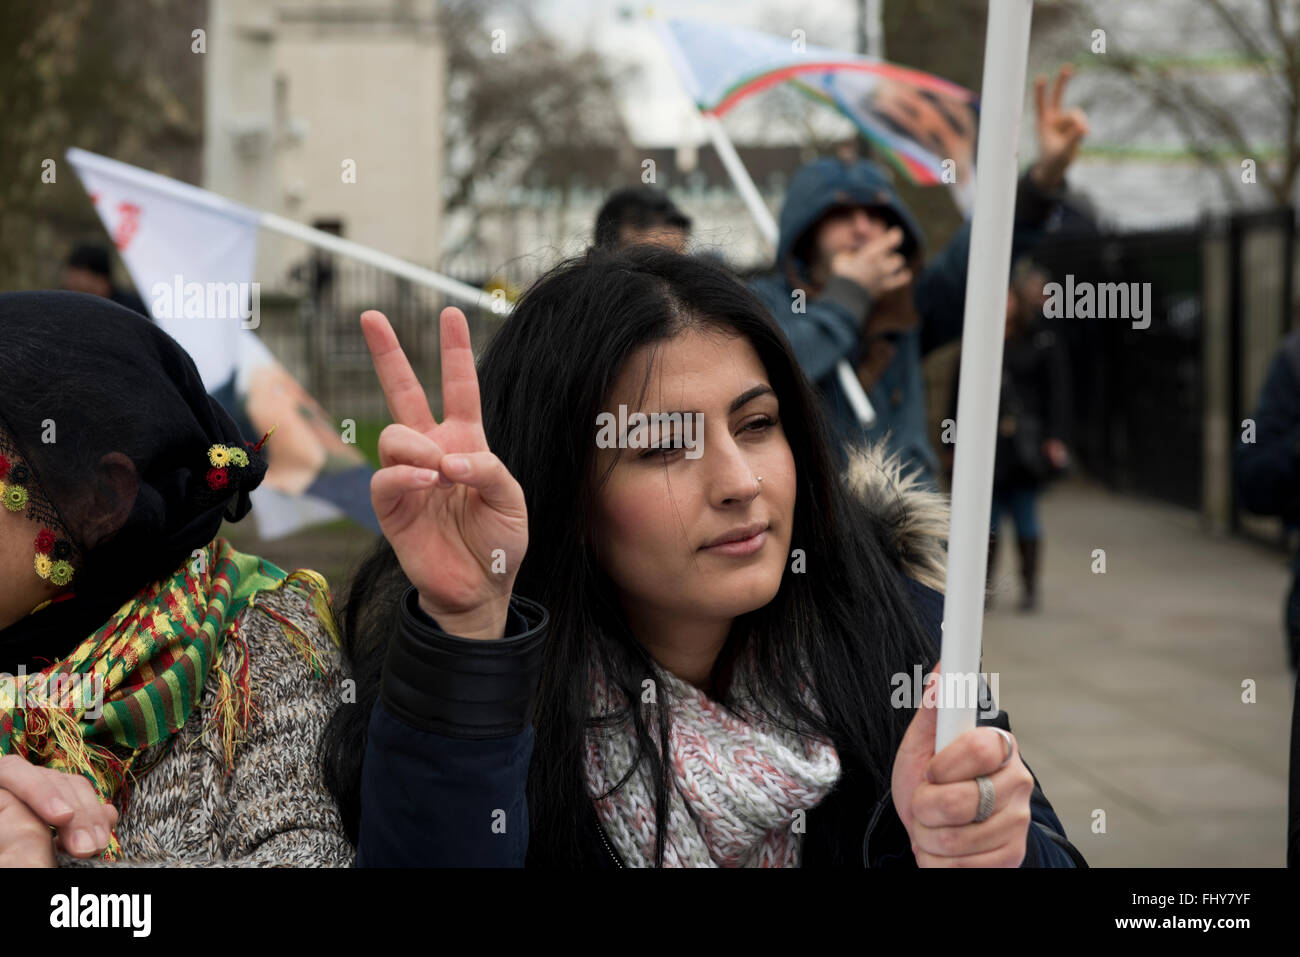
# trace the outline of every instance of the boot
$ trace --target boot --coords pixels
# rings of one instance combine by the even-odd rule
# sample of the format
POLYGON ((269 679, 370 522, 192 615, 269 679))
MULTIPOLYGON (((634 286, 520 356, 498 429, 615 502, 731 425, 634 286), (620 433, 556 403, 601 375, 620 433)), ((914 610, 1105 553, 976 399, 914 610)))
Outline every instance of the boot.
POLYGON ((985 601, 984 606, 987 611, 993 604, 996 581, 996 563, 998 548, 998 539, 996 535, 991 533, 989 537, 988 548, 985 601))
POLYGON ((1040 552, 1040 539, 1018 539, 1021 567, 1021 573, 1024 589, 1019 609, 1026 612, 1036 611, 1039 606, 1037 586, 1037 577, 1040 552))

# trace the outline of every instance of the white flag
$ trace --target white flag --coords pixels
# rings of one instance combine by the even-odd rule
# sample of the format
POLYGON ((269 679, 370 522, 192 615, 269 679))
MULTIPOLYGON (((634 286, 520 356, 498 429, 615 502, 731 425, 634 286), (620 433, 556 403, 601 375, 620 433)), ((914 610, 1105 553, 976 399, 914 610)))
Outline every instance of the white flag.
POLYGON ((209 393, 228 383, 238 367, 242 337, 248 336, 257 305, 252 283, 260 214, 211 192, 93 153, 71 147, 66 156, 78 174, 136 286, 156 322, 189 352, 209 393))
POLYGON ((254 518, 262 538, 281 537, 307 526, 347 515, 378 532, 368 493, 370 469, 356 448, 343 443, 326 414, 274 357, 252 330, 260 322, 257 284, 252 283, 261 213, 199 188, 74 147, 67 153, 154 320, 190 354, 209 394, 233 383, 232 399, 259 437, 274 426, 277 434, 267 445, 268 470, 264 483, 252 492, 254 518))

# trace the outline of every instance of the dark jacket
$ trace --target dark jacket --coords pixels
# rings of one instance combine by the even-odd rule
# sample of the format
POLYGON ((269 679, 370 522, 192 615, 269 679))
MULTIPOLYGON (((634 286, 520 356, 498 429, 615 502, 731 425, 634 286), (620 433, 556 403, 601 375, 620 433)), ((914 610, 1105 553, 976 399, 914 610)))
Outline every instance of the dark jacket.
MULTIPOLYGON (((1300 525, 1300 330, 1288 335, 1271 363, 1254 415, 1255 431, 1253 443, 1238 440, 1235 451, 1235 476, 1241 504, 1249 511, 1264 515, 1278 515, 1289 526, 1300 525)), ((1293 701, 1291 738, 1287 840, 1287 861, 1289 867, 1300 867, 1300 680, 1293 701)), ((1300 547, 1292 558, 1292 582, 1285 606, 1285 624, 1288 635, 1288 653, 1290 668, 1300 674, 1300 579, 1300 547)))
POLYGON ((1255 430, 1253 442, 1237 441, 1235 452, 1235 472, 1241 503, 1246 509, 1257 514, 1281 516, 1288 525, 1300 524, 1300 330, 1287 336, 1271 364, 1254 413, 1255 430))
MULTIPOLYGON (((905 464, 932 478, 939 464, 928 435, 921 358, 931 350, 961 335, 970 240, 969 220, 914 279, 915 304, 920 320, 919 328, 885 334, 895 342, 896 354, 868 395, 878 417, 870 430, 863 430, 838 380, 835 367, 845 359, 855 368, 867 349, 861 329, 874 304, 867 289, 844 277, 833 277, 815 298, 807 299, 802 313, 793 310, 794 277, 806 284, 809 264, 794 254, 800 238, 834 206, 845 204, 879 207, 904 231, 903 255, 910 260, 921 255, 924 244, 919 227, 879 166, 866 160, 847 165, 835 158, 823 158, 802 167, 792 180, 781 214, 776 271, 753 282, 751 287, 782 326, 805 373, 819 388, 834 430, 842 462, 846 445, 867 438, 875 442, 890 435, 888 449, 901 455, 905 464)), ((1064 186, 1048 193, 1038 188, 1026 173, 1018 183, 1012 261, 1036 242, 1053 208, 1064 194, 1064 186)))
MULTIPOLYGON (((473 641, 448 635, 420 612, 412 589, 403 605, 398 630, 385 663, 381 696, 373 709, 363 770, 358 866, 524 866, 528 847, 528 817, 525 789, 533 739, 529 723, 547 625, 546 612, 536 604, 515 596, 506 638, 496 641, 473 641)), ((916 867, 908 836, 895 810, 890 792, 876 793, 864 773, 845 762, 839 787, 807 815, 802 866, 916 867)), ((851 462, 852 483, 869 507, 888 509, 901 567, 934 644, 928 667, 938 659, 943 596, 931 586, 941 581, 942 545, 933 533, 947 524, 940 496, 900 477, 897 460, 882 467, 872 456, 874 449, 851 462)), ((1025 866, 1087 866, 1082 857, 1067 841, 1061 824, 1035 779, 1025 866)), ((603 834, 593 808, 582 831, 575 835, 586 867, 622 867, 603 834)), ((1009 728, 1005 711, 978 722, 1009 728)))
MULTIPOLYGON (((1037 322, 1021 333, 1008 338, 1004 344, 1002 378, 999 402, 993 487, 1036 486, 1052 476, 1052 468, 1041 449, 1043 441, 1054 438, 1068 444, 1069 368, 1063 344, 1055 331, 1037 322)), ((955 365, 948 415, 955 421, 960 374, 960 362, 955 365)), ((956 431, 960 439, 959 422, 956 431)))

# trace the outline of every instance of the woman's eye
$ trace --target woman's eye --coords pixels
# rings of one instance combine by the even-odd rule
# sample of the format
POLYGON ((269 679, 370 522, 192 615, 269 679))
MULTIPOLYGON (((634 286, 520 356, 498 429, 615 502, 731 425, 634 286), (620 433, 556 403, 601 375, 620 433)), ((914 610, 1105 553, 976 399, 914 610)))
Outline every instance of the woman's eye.
POLYGON ((777 422, 773 417, 763 416, 745 424, 742 428, 743 431, 763 431, 777 424, 777 422))
POLYGON ((674 436, 663 445, 650 447, 640 454, 639 458, 644 459, 656 456, 666 458, 670 457, 677 451, 681 450, 683 446, 679 437, 674 436))

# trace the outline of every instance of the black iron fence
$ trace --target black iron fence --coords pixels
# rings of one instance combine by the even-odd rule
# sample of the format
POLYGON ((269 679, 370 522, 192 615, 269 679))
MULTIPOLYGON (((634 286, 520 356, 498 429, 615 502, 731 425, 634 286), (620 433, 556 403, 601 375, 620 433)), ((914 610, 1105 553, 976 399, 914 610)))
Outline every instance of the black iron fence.
MULTIPOLYGON (((369 265, 326 254, 313 254, 295 267, 275 295, 263 297, 261 336, 276 355, 335 419, 382 420, 388 415, 359 325, 360 313, 375 308, 388 316, 415 371, 426 390, 436 414, 440 414, 439 314, 445 306, 456 305, 465 312, 476 348, 486 343, 502 319, 491 311, 472 308, 441 293, 369 265)), ((468 281, 477 287, 481 281, 470 276, 468 281)))
POLYGON ((1074 451, 1086 470, 1116 490, 1138 493, 1199 510, 1202 496, 1201 467, 1203 432, 1202 305, 1198 234, 1192 229, 1050 241, 1034 251, 1033 258, 1048 268, 1064 302, 1081 305, 1090 315, 1045 319, 1063 338, 1071 359, 1074 451), (1090 308, 1083 295, 1092 296, 1090 308))
POLYGON ((1057 283, 1092 284, 1097 302, 1118 283, 1130 294, 1149 289, 1148 314, 1140 319, 1132 314, 1102 318, 1062 318, 1052 321, 1069 348, 1073 377, 1074 449, 1085 470, 1118 491, 1143 495, 1200 511, 1212 527, 1280 542, 1283 534, 1277 521, 1248 515, 1237 504, 1231 457, 1242 433, 1242 421, 1252 414, 1267 368, 1293 321, 1296 222, 1293 210, 1284 208, 1206 219, 1194 225, 1148 232, 1046 240, 1031 256, 1048 268, 1057 283))

